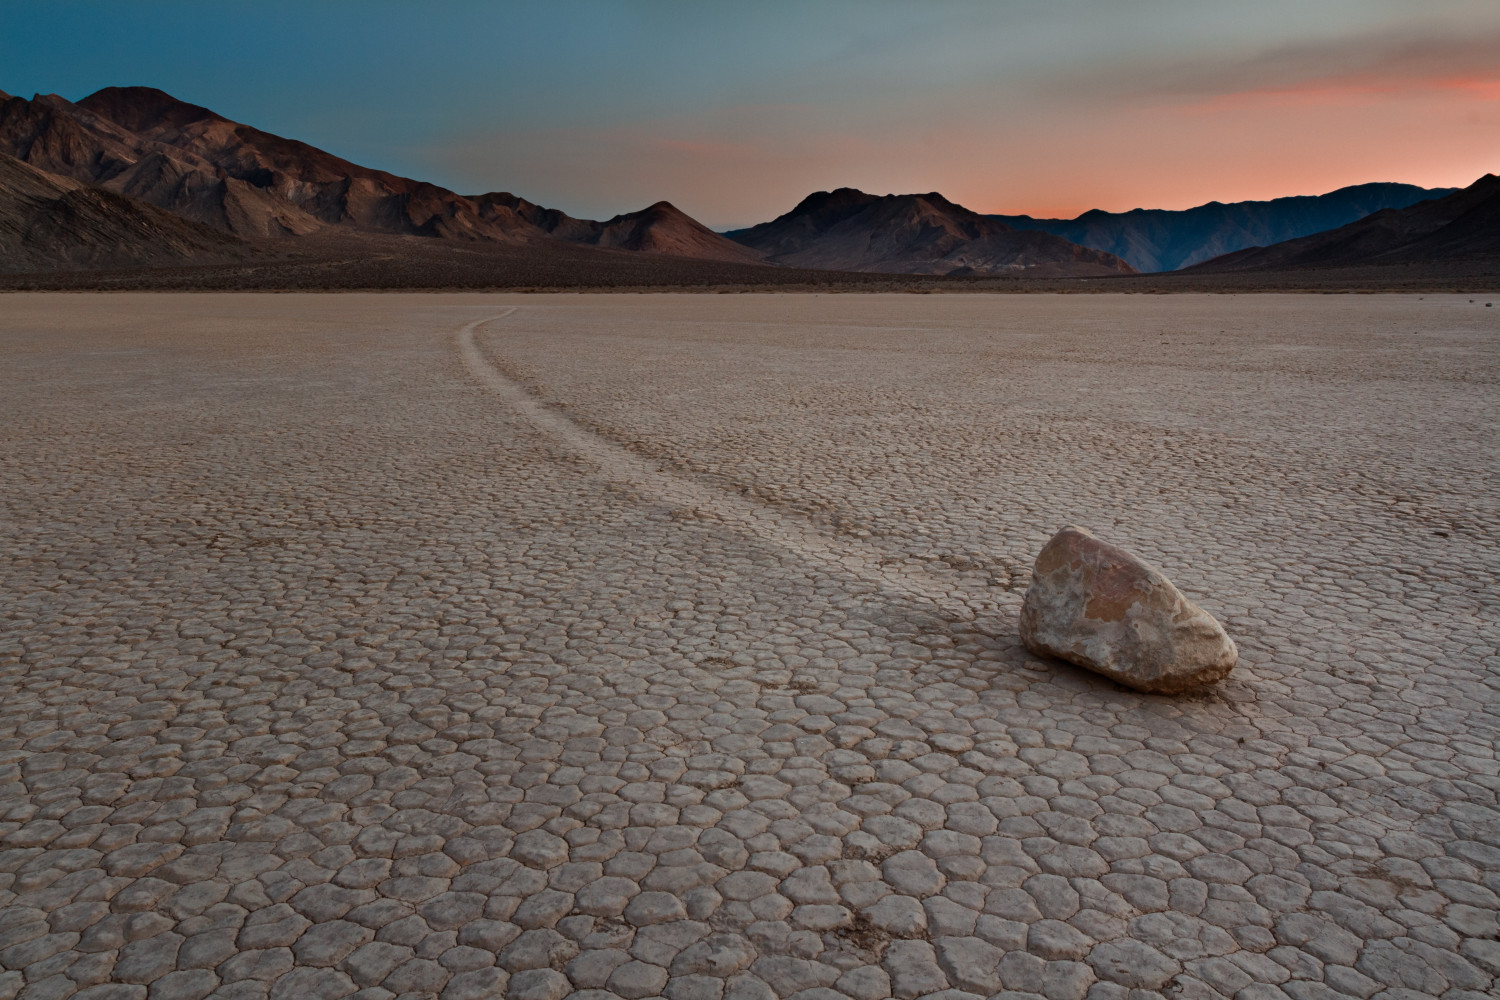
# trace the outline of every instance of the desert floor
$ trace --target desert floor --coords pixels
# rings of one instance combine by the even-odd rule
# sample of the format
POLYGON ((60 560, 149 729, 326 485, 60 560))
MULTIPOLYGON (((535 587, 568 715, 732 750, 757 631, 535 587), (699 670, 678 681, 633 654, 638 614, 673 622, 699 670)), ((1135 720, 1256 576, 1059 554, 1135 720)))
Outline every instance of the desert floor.
POLYGON ((1463 296, 54 294, 0 299, 0 997, 739 998, 1046 996, 1052 998, 1492 997, 1500 970, 1500 593, 1500 310, 1463 296), (1023 649, 1015 624, 1031 561, 1051 532, 1071 522, 1141 553, 1226 624, 1242 653, 1230 681, 1187 699, 1145 696, 1023 649))

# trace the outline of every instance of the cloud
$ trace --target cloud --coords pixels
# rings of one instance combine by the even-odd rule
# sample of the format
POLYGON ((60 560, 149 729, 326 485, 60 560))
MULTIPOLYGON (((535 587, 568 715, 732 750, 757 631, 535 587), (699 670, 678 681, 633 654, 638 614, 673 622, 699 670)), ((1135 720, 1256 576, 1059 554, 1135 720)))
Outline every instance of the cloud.
POLYGON ((1238 58, 1220 53, 1161 63, 1154 67, 1132 67, 1130 72, 1090 73, 1073 80, 1067 89, 1073 96, 1108 97, 1131 104, 1179 104, 1196 110, 1219 110, 1251 103, 1309 103, 1356 102, 1412 96, 1450 95, 1460 99, 1500 99, 1500 31, 1489 30, 1470 37, 1437 36, 1413 39, 1408 32, 1374 34, 1315 43, 1283 45, 1238 58), (1122 77, 1133 82, 1121 86, 1122 77))

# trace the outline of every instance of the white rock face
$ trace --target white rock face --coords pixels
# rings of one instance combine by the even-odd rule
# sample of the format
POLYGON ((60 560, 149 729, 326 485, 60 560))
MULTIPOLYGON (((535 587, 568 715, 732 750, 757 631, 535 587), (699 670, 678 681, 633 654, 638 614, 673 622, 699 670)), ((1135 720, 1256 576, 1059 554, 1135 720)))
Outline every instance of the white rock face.
POLYGON ((1020 616, 1020 634, 1029 649, 1083 666, 1142 692, 1174 694, 1217 681, 1229 674, 1237 660, 1237 649, 1217 620, 1182 595, 1158 569, 1125 550, 1076 527, 1065 527, 1048 542, 1038 557, 1020 616))

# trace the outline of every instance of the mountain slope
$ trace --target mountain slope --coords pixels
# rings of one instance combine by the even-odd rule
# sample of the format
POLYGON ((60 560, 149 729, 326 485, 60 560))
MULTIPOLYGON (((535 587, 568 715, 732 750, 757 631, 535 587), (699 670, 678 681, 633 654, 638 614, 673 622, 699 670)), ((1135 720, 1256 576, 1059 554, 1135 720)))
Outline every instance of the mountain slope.
POLYGON ((1088 249, 1047 233, 1023 232, 954 204, 938 194, 877 196, 849 188, 809 195, 790 212, 770 222, 725 235, 765 255, 766 260, 791 266, 893 273, 1002 275, 1099 275, 1131 273, 1130 266, 1109 253, 1088 249))
POLYGON ((554 209, 545 209, 506 192, 476 197, 482 214, 491 205, 502 207, 554 237, 571 243, 728 262, 763 263, 763 254, 725 238, 664 201, 637 212, 618 215, 604 222, 576 219, 554 209))
POLYGON ((38 168, 154 204, 181 216, 247 238, 303 236, 335 228, 456 240, 538 245, 556 240, 723 261, 751 261, 759 258, 665 203, 602 223, 575 219, 504 193, 467 197, 444 188, 351 163, 310 145, 264 132, 151 88, 111 86, 74 104, 52 94, 28 100, 0 96, 0 151, 38 168))
POLYGON ((1247 248, 1192 267, 1193 272, 1209 273, 1432 262, 1500 256, 1500 177, 1488 174, 1470 186, 1447 196, 1398 209, 1384 210, 1337 229, 1263 247, 1247 248))
POLYGON ((0 154, 0 271, 19 272, 81 268, 176 264, 186 261, 227 260, 245 256, 248 250, 242 240, 200 224, 186 220, 149 204, 36 169, 12 157, 0 154))
POLYGON ((0 153, 10 154, 37 168, 140 199, 186 217, 245 237, 309 233, 320 228, 319 222, 301 209, 220 168, 195 152, 148 139, 53 94, 31 99, 11 98, 0 105, 0 153))
POLYGON ((1373 183, 1342 188, 1324 195, 1229 203, 1212 202, 1182 211, 1138 209, 1120 214, 1094 210, 1072 219, 1038 219, 1027 216, 991 216, 1016 228, 1040 230, 1058 235, 1077 243, 1116 254, 1144 273, 1174 270, 1250 246, 1267 245, 1343 226, 1385 208, 1400 208, 1450 194, 1454 189, 1427 189, 1407 184, 1373 183))
MULTIPOLYGON (((511 239, 531 235, 523 221, 500 213, 481 221, 472 202, 444 188, 354 164, 309 145, 228 120, 206 109, 182 102, 156 89, 134 87, 106 88, 78 102, 79 108, 125 129, 148 144, 188 154, 210 164, 216 172, 290 205, 319 223, 356 226, 377 231, 452 238, 511 239)), ((231 216, 229 229, 239 221, 231 216)))

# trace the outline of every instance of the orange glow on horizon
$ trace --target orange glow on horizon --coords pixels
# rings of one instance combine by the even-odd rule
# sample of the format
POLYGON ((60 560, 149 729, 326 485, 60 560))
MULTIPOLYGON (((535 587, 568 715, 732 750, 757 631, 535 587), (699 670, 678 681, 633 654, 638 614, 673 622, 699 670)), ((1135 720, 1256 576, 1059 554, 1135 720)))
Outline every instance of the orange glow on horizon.
POLYGON ((1030 163, 1014 169, 998 184, 993 179, 954 188, 953 200, 987 214, 1026 214, 1040 218, 1073 218, 1092 209, 1121 212, 1137 208, 1181 210, 1212 202, 1262 201, 1291 196, 1324 194, 1343 187, 1374 182, 1400 182, 1431 188, 1463 188, 1488 173, 1500 173, 1500 70, 1496 71, 1385 78, 1372 74, 1332 76, 1281 87, 1258 87, 1186 102, 1145 102, 1098 117, 1096 131, 1083 130, 1053 137, 1053 158, 1069 163, 1067 169, 1039 169, 1030 163), (1074 166, 1092 150, 1108 148, 1110 161, 1096 170, 1074 166))
MULTIPOLYGON (((473 138, 448 148, 449 163, 482 162, 543 201, 577 213, 576 192, 608 193, 607 215, 665 199, 716 230, 739 228, 776 218, 814 191, 851 186, 877 195, 936 192, 978 213, 1067 219, 1095 209, 1114 213, 1142 209, 1185 210, 1205 204, 1310 196, 1371 182, 1407 183, 1429 188, 1460 188, 1500 169, 1500 67, 1485 57, 1439 60, 1424 52, 1382 73, 1367 69, 1278 82, 1249 83, 1227 92, 1152 87, 1084 98, 1065 90, 992 108, 962 90, 898 105, 852 102, 834 109, 813 102, 723 106, 707 111, 586 127, 565 126, 473 138)), ((1260 77, 1296 77, 1280 70, 1260 77)))
POLYGON ((1420 81, 1380 79, 1374 76, 1329 78, 1280 87, 1263 87, 1209 97, 1180 107, 1183 113, 1219 113, 1256 104, 1326 104, 1340 102, 1363 102, 1428 93, 1454 92, 1467 94, 1482 101, 1500 101, 1500 73, 1492 74, 1468 74, 1430 77, 1420 81))

